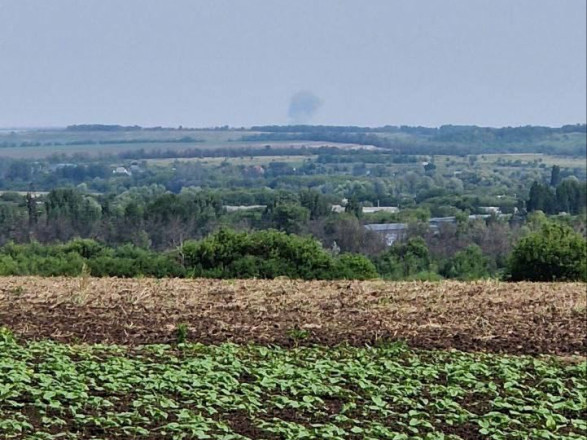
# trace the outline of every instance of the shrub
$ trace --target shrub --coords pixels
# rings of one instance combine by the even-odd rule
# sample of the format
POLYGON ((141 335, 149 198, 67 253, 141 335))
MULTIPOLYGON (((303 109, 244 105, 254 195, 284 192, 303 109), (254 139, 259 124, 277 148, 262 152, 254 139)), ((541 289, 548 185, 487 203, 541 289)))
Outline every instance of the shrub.
POLYGON ((98 242, 94 240, 90 239, 75 239, 59 247, 61 251, 66 253, 73 252, 77 253, 82 257, 86 259, 91 259, 103 254, 106 250, 105 246, 98 242))
POLYGON ((512 281, 575 281, 579 280, 587 281, 587 245, 585 238, 568 227, 563 225, 550 223, 545 225, 537 232, 532 233, 521 240, 514 249, 508 263, 506 278, 512 281))
POLYGON ((182 248, 186 268, 192 276, 223 278, 274 278, 280 276, 286 276, 291 278, 316 279, 351 278, 363 279, 376 277, 377 273, 373 265, 364 256, 343 256, 336 260, 313 239, 291 235, 273 230, 268 230, 246 233, 223 229, 200 241, 186 242, 182 248))
POLYGON ((441 275, 448 278, 454 278, 465 281, 489 277, 489 259, 485 256, 484 256, 480 247, 476 245, 470 245, 465 249, 456 253, 454 256, 447 261, 441 271, 441 275))
POLYGON ((362 255, 350 254, 342 254, 342 255, 336 259, 333 274, 333 278, 338 279, 354 279, 361 280, 377 278, 378 274, 374 264, 366 257, 362 255))
POLYGON ((0 255, 0 276, 19 275, 23 275, 20 270, 19 266, 15 260, 11 256, 7 255, 0 255))
POLYGON ((84 266, 88 268, 92 276, 134 277, 139 275, 158 277, 180 277, 185 276, 185 270, 173 255, 168 253, 161 254, 139 248, 133 245, 124 245, 114 250, 92 240, 81 240, 77 239, 61 245, 42 245, 38 243, 32 243, 24 245, 17 245, 10 243, 0 249, 0 275, 76 276, 81 274, 84 266))
POLYGON ((431 269, 431 260, 426 242, 419 237, 409 239, 406 243, 396 243, 384 253, 379 256, 375 259, 376 266, 380 274, 386 278, 393 279, 410 279, 415 275, 422 272, 429 272, 431 269))

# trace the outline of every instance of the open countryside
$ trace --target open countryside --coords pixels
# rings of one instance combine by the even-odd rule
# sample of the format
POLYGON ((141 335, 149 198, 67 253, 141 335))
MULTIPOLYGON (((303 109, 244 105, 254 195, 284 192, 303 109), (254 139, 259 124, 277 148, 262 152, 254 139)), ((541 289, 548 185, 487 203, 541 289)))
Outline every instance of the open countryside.
POLYGON ((583 440, 587 438, 587 115, 587 4, 581 0, 437 1, 344 0, 253 1, 29 0, 1 3, 0 26, 0 440, 583 440))
POLYGON ((228 439, 339 438, 522 438, 528 436, 577 439, 586 434, 584 395, 587 385, 584 375, 584 284, 430 283, 255 281, 210 281, 8 278, 0 292, 0 317, 14 332, 0 334, 5 378, 2 430, 7 439, 35 433, 36 438, 96 438, 224 438, 228 439), (58 342, 33 342, 44 337, 58 342))

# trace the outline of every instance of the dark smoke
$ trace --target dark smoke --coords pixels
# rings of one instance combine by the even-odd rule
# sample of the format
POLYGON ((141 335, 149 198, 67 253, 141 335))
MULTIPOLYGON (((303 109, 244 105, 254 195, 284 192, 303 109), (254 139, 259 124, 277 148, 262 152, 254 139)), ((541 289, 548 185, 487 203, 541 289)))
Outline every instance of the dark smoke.
POLYGON ((293 95, 290 100, 288 115, 292 123, 299 124, 304 124, 310 122, 314 115, 322 104, 322 100, 310 91, 300 91, 293 95))

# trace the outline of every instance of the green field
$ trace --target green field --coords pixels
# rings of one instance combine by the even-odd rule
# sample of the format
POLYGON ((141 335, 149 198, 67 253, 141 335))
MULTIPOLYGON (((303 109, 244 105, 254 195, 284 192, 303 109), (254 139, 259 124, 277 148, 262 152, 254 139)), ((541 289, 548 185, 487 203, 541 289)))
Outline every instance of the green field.
POLYGON ((96 439, 100 438, 191 439, 433 439, 580 439, 587 434, 586 364, 563 364, 555 359, 449 352, 414 351, 397 344, 379 348, 319 347, 282 348, 225 344, 210 346, 196 344, 158 345, 129 348, 112 345, 67 345, 47 341, 19 343, 5 330, 0 336, 0 433, 3 439, 96 439))
POLYGON ((571 168, 580 167, 585 168, 585 157, 560 156, 548 155, 536 153, 537 154, 528 154, 486 154, 478 156, 479 162, 485 164, 495 164, 500 157, 501 159, 514 161, 519 160, 523 162, 530 163, 537 161, 548 166, 557 165, 563 168, 571 168))
POLYGON ((57 154, 71 155, 76 154, 86 154, 95 157, 101 155, 114 155, 124 152, 143 150, 147 151, 160 150, 184 151, 190 149, 207 149, 211 150, 223 148, 236 150, 247 148, 253 148, 260 149, 269 144, 274 148, 318 148, 324 146, 329 146, 341 148, 362 148, 364 147, 348 144, 339 144, 331 142, 323 142, 273 141, 269 143, 249 142, 211 142, 161 142, 127 143, 99 144, 90 143, 77 145, 53 145, 18 147, 0 147, 0 157, 19 159, 41 159, 57 154))
POLYGON ((210 165, 218 165, 224 162, 233 165, 243 165, 247 166, 268 164, 272 162, 285 162, 291 164, 300 165, 307 160, 314 160, 318 156, 312 155, 285 155, 281 156, 257 156, 251 157, 247 156, 239 157, 219 157, 197 158, 176 158, 154 159, 146 159, 145 161, 150 164, 165 165, 174 163, 175 161, 186 162, 197 162, 210 165))
POLYGON ((563 169, 571 169, 576 171, 580 174, 584 173, 586 166, 586 157, 581 157, 548 155, 537 153, 501 153, 499 154, 489 154, 475 155, 472 164, 470 156, 440 155, 434 156, 434 161, 439 172, 443 174, 457 170, 462 171, 469 170, 474 167, 491 170, 510 170, 536 168, 542 167, 549 169, 554 165, 557 165, 563 169))
POLYGON ((123 152, 134 151, 142 149, 146 151, 161 150, 183 151, 189 149, 212 149, 227 148, 231 149, 254 148, 264 148, 267 144, 276 148, 284 147, 299 148, 305 146, 309 148, 317 148, 325 145, 336 146, 343 149, 348 148, 366 148, 361 145, 332 142, 298 141, 275 141, 265 142, 240 140, 244 134, 248 136, 259 134, 251 131, 244 132, 236 130, 172 130, 104 131, 85 131, 81 132, 55 129, 51 130, 34 130, 11 133, 5 131, 0 133, 0 157, 26 159, 40 159, 56 154, 86 154, 91 156, 108 155, 114 155, 123 152), (191 137, 192 141, 177 141, 191 137))
MULTIPOLYGON (((82 144, 91 142, 100 142, 131 141, 159 142, 163 143, 183 138, 190 137, 204 142, 217 143, 228 142, 242 137, 242 132, 227 130, 133 130, 99 131, 76 131, 61 129, 33 129, 31 130, 14 132, 0 131, 0 144, 12 142, 21 143, 70 143, 74 142, 82 144)), ((255 132, 246 132, 253 134, 255 132)))

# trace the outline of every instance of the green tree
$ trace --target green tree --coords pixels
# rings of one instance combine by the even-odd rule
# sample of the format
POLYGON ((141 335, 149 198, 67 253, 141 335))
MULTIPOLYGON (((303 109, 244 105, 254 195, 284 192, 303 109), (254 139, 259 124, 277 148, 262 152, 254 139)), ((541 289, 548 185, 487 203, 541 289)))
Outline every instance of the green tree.
POLYGON ((377 278, 378 277, 378 273, 373 263, 366 256, 347 253, 339 256, 335 262, 332 277, 336 279, 356 279, 361 280, 377 278))
POLYGON ((556 203, 555 196, 551 188, 538 182, 534 182, 530 189, 529 198, 526 204, 527 210, 529 212, 540 210, 548 214, 553 214, 556 210, 556 203))
POLYGON ((53 237, 64 241, 76 235, 88 236, 91 232, 94 226, 101 219, 101 206, 93 197, 84 195, 75 189, 66 188, 52 190, 47 196, 44 203, 46 214, 47 225, 53 230, 51 234, 53 237))
POLYGON ((461 280, 472 280, 489 277, 489 260, 483 253, 480 247, 476 245, 471 245, 463 250, 458 252, 451 258, 447 261, 441 271, 441 275, 447 278, 455 278, 461 280))
POLYGON ((550 186, 554 187, 558 186, 561 180, 560 170, 560 166, 556 165, 552 165, 551 173, 550 186))
POLYGON ((428 175, 433 175, 436 169, 437 168, 435 164, 431 162, 430 162, 425 165, 424 166, 425 173, 428 175))
POLYGON ((216 233, 200 241, 189 241, 184 243, 181 251, 184 256, 186 268, 195 276, 226 278, 273 278, 279 276, 287 276, 293 278, 316 279, 333 278, 333 259, 320 245, 317 241, 272 230, 259 231, 251 233, 237 232, 227 229, 221 229, 216 233))
POLYGON ((330 206, 326 199, 318 192, 314 190, 302 190, 299 195, 300 201, 301 206, 309 210, 310 214, 310 219, 314 220, 328 215, 330 212, 330 206))
POLYGON ((290 233, 300 233, 310 218, 310 211, 306 208, 299 205, 287 203, 289 204, 278 204, 274 207, 268 209, 267 216, 271 222, 273 227, 277 228, 278 230, 290 233))
POLYGON ((587 184, 584 182, 579 182, 575 177, 566 179, 556 187, 556 204, 558 212, 564 212, 576 215, 586 208, 586 192, 587 184))
POLYGON ((522 239, 514 249, 508 263, 507 278, 512 281, 575 281, 579 280, 587 281, 587 244, 584 237, 573 231, 570 227, 558 224, 550 223, 543 226, 541 230, 530 234, 522 239))
POLYGON ((345 212, 348 213, 352 214, 357 218, 361 218, 362 214, 362 206, 357 197, 356 196, 352 196, 347 202, 346 206, 345 207, 345 212))
POLYGON ((405 243, 396 243, 386 252, 375 259, 375 263, 378 270, 381 275, 387 278, 396 279, 403 279, 410 278, 422 272, 427 272, 431 270, 431 259, 428 248, 425 241, 420 237, 415 237, 410 239, 405 243))

